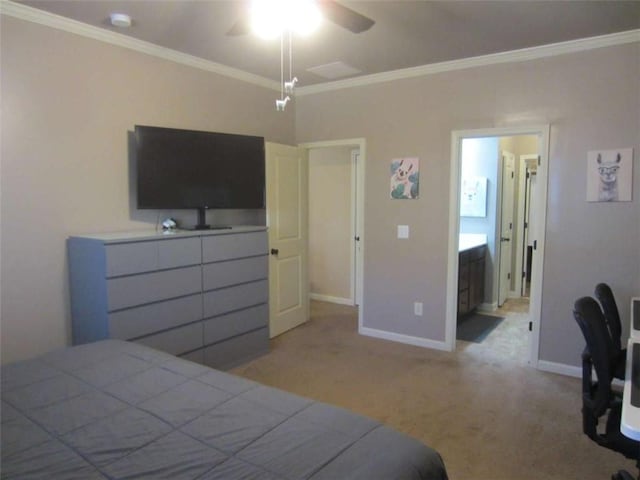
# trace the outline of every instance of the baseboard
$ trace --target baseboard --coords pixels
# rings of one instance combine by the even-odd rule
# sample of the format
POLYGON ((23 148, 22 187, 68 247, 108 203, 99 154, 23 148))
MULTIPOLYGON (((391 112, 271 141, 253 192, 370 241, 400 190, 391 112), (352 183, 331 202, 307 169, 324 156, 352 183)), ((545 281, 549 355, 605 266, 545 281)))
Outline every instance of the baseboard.
POLYGON ((416 337, 392 332, 364 327, 359 327, 358 332, 363 335, 410 345, 426 348, 449 351, 445 342, 437 341, 420 337, 416 337))
POLYGON ((483 303, 478 306, 477 309, 480 312, 490 313, 495 311, 496 309, 497 311, 497 302, 495 303, 483 303))
POLYGON ((578 366, 573 366, 549 361, 539 360, 537 366, 538 370, 559 374, 573 377, 582 378, 582 368, 578 366))
MULTIPOLYGON (((582 378, 582 368, 574 366, 552 362, 544 361, 538 361, 538 370, 559 374, 573 377, 582 378)), ((616 379, 612 379, 612 385, 620 389, 624 388, 624 380, 616 379)), ((594 379, 597 379, 597 375, 594 375, 594 379)))
POLYGON ((311 300, 314 300, 327 302, 337 304, 353 306, 354 304, 353 300, 346 298, 332 296, 313 293, 310 293, 309 296, 311 300))

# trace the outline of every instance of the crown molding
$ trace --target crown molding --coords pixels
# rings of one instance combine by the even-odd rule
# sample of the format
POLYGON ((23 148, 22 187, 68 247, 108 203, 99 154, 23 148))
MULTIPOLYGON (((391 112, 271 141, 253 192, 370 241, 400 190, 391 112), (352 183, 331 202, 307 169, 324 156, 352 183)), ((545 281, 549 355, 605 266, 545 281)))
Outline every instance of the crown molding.
MULTIPOLYGON (((300 96, 336 90, 376 84, 380 83, 484 66, 537 59, 611 46, 640 42, 640 29, 623 32, 563 42, 487 55, 408 68, 296 88, 296 96, 300 96)), ((8 0, 0 0, 0 14, 47 26, 189 66, 249 83, 276 91, 280 91, 280 84, 267 78, 170 49, 161 46, 44 11, 8 0)))
POLYGON ((631 43, 640 42, 640 29, 623 32, 563 42, 475 57, 426 65, 374 74, 296 88, 296 96, 300 96, 348 88, 370 85, 397 80, 417 77, 470 68, 531 60, 600 48, 631 43))
POLYGON ((132 50, 228 77, 273 90, 280 91, 280 86, 278 82, 256 75, 174 50, 98 27, 47 12, 8 0, 0 0, 0 14, 9 16, 57 29, 132 50))

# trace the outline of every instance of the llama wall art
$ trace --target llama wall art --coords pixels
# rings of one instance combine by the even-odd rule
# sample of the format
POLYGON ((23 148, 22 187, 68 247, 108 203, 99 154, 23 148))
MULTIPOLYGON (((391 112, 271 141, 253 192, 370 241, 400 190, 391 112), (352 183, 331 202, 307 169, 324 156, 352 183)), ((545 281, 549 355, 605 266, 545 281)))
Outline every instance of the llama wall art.
POLYGON ((587 201, 596 202, 632 201, 632 177, 633 149, 622 149, 592 151, 588 152, 587 191, 587 201))

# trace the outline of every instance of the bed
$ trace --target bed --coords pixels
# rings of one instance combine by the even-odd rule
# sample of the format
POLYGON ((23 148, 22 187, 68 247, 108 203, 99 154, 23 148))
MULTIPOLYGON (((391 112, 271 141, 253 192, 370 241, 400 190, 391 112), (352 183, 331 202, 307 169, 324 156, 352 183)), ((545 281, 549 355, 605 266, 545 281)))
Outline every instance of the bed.
POLYGON ((440 455, 420 442, 373 420, 348 411, 272 388, 137 344, 116 340, 107 340, 54 351, 34 359, 4 366, 2 370, 2 479, 169 479, 173 480, 300 479, 326 480, 351 479, 447 479, 446 470, 440 455))

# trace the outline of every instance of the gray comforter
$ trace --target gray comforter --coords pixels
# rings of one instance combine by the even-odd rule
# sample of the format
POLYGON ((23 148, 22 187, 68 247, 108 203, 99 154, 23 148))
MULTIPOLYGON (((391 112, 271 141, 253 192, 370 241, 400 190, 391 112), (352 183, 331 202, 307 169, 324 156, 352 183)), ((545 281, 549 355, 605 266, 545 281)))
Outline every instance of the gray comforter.
POLYGON ((52 352, 35 359, 2 367, 2 479, 9 479, 200 479, 204 480, 273 479, 447 479, 445 468, 438 453, 418 441, 369 419, 341 409, 284 392, 132 343, 109 340, 52 352))

